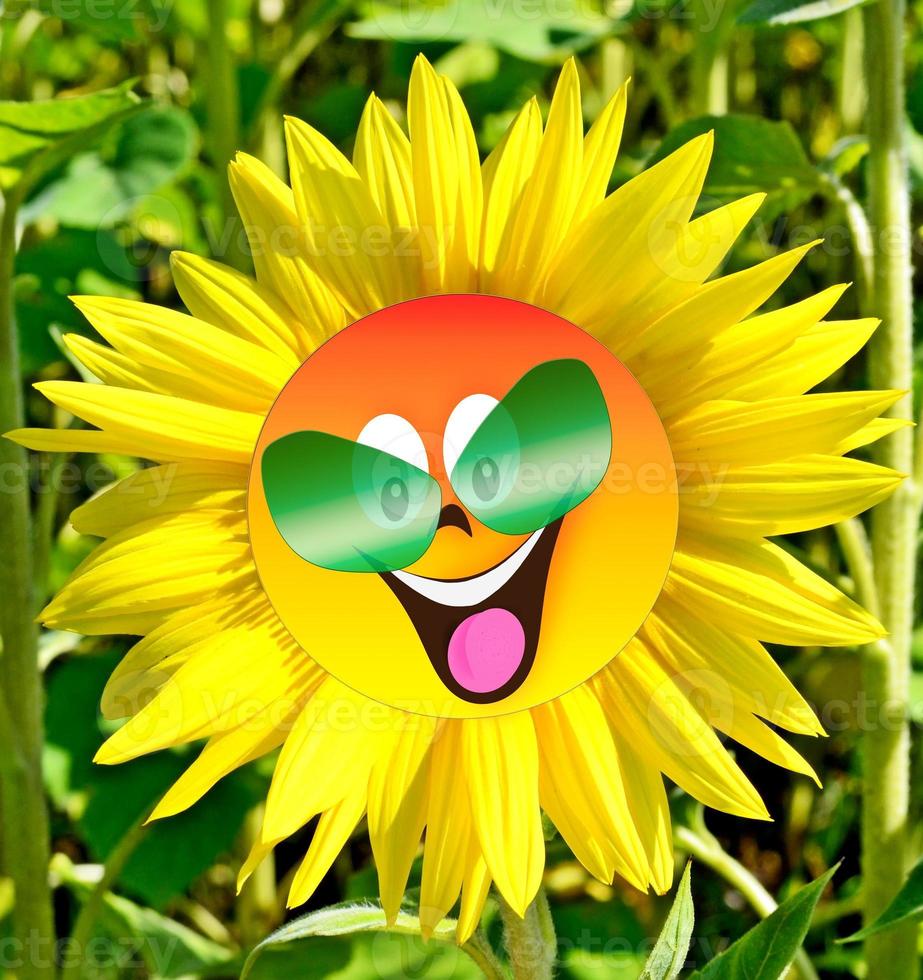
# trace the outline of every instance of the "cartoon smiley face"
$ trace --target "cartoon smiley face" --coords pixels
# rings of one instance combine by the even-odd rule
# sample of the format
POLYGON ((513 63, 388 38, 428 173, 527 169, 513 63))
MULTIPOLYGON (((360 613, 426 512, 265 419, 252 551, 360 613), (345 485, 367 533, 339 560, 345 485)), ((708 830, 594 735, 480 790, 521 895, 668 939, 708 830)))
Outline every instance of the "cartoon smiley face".
POLYGON ((337 679, 373 699, 407 711, 445 717, 474 717, 522 710, 551 700, 585 681, 614 657, 637 631, 658 596, 670 563, 677 529, 676 478, 667 438, 654 408, 630 373, 604 346, 565 319, 520 302, 484 295, 450 295, 409 301, 371 314, 335 335, 305 361, 280 394, 259 435, 247 496, 251 543, 260 580, 283 623, 306 652, 337 679))

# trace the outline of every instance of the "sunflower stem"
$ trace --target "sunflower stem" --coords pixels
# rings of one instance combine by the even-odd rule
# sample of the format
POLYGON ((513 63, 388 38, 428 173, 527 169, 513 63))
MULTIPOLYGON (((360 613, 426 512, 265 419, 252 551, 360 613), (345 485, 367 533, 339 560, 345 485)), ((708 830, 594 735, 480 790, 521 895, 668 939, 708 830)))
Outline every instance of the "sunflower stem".
POLYGON ((497 957, 489 941, 479 928, 461 948, 483 973, 486 980, 508 980, 508 975, 500 961, 497 957))
POLYGON ((848 569, 853 581, 857 601, 876 617, 880 615, 880 603, 875 579, 873 555, 869 538, 864 525, 859 518, 851 518, 836 525, 835 530, 848 569))
MULTIPOLYGON (((893 897, 906 875, 908 854, 909 734, 907 714, 918 515, 917 489, 908 478, 891 497, 876 508, 872 516, 872 547, 882 623, 891 635, 887 649, 865 648, 863 678, 866 695, 880 719, 863 737, 864 788, 862 818, 862 859, 865 923, 872 922, 893 897)), ((864 9, 866 76, 868 80, 869 212, 875 247, 872 305, 884 322, 871 341, 869 361, 872 387, 906 391, 891 413, 900 418, 912 420, 912 267, 909 193, 904 132, 904 36, 905 0, 880 0, 864 9)), ((867 973, 878 980, 910 980, 917 975, 916 924, 910 923, 869 938, 865 945, 867 973)), ((914 469, 913 435, 909 426, 880 441, 876 449, 879 463, 909 475, 914 469)))
POLYGON ((71 953, 61 973, 61 980, 79 980, 90 972, 92 966, 86 954, 108 894, 129 859, 143 839, 147 831, 146 812, 129 829, 117 843, 105 862, 102 875, 80 909, 73 928, 68 945, 71 953))
POLYGON ((209 152, 217 173, 221 213, 221 217, 212 249, 217 258, 239 269, 247 270, 248 262, 241 246, 241 231, 227 174, 227 167, 241 145, 240 134, 239 89, 236 66, 228 41, 228 22, 229 0, 207 0, 208 26, 208 54, 210 77, 206 92, 209 152))
POLYGON ((504 942, 509 958, 515 980, 550 980, 553 974, 557 956, 557 941, 548 901, 544 889, 540 888, 534 900, 528 907, 524 916, 520 917, 501 897, 500 906, 504 930, 504 942))
MULTIPOLYGON (((0 694, 3 698, 4 725, 0 726, 0 756, 15 760, 0 775, 0 811, 3 869, 13 880, 15 899, 13 925, 21 960, 15 974, 23 980, 53 975, 53 924, 48 876, 48 820, 42 780, 42 692, 37 653, 37 629, 33 619, 32 538, 27 456, 22 448, 0 437, 0 473, 4 474, 0 495, 0 537, 5 551, 0 566, 0 635, 3 644, 0 659, 0 694)), ((6 198, 0 223, 0 434, 21 426, 24 418, 19 363, 19 343, 14 314, 12 289, 16 243, 17 194, 14 190, 6 198)))
MULTIPOLYGON (((694 828, 674 826, 674 840, 677 846, 702 862, 738 891, 761 919, 769 916, 778 906, 772 896, 752 873, 723 849, 719 841, 707 829, 700 814, 694 828)), ((818 980, 817 974, 803 948, 799 948, 793 962, 794 975, 804 980, 818 980)))

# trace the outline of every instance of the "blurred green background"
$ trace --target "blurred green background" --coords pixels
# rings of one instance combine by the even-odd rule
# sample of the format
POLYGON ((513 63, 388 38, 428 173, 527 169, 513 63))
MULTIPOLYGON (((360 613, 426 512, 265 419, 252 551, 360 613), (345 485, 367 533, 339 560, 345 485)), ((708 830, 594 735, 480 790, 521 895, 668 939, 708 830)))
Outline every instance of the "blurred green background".
MULTIPOLYGON (((313 123, 348 153, 364 101, 373 89, 401 121, 412 60, 420 50, 461 88, 483 153, 490 151, 523 101, 535 93, 546 108, 559 65, 578 54, 588 125, 626 75, 632 78, 627 126, 613 187, 692 134, 715 126, 718 146, 702 207, 759 189, 771 196, 728 260, 732 270, 809 239, 824 238, 774 301, 780 306, 834 282, 860 280, 837 308, 843 319, 858 312, 862 284, 850 241, 849 202, 864 195, 862 12, 852 3, 714 0, 396 0, 34 0, 0 7, 0 97, 20 102, 83 95, 125 84, 145 102, 134 109, 123 91, 97 106, 99 125, 72 124, 79 136, 41 168, 20 211, 21 235, 15 270, 15 307, 20 329, 23 382, 80 375, 59 341, 65 331, 93 332, 66 299, 73 292, 126 296, 179 307, 167 264, 177 247, 246 266, 229 198, 224 166, 236 148, 248 149, 285 174, 281 118, 287 112, 313 123)), ((109 770, 89 762, 108 730, 96 709, 104 681, 129 642, 45 631, 40 642, 47 691, 45 777, 50 806, 58 933, 66 935, 101 863, 118 847, 133 848, 99 919, 99 955, 85 969, 91 977, 237 976, 245 950, 285 919, 284 894, 309 835, 282 845, 274 862, 235 899, 235 876, 252 839, 271 771, 271 758, 228 777, 190 812, 138 833, 134 825, 190 760, 191 752, 168 752, 109 770)), ((833 942, 858 928, 858 740, 865 720, 855 651, 778 651, 788 670, 818 710, 832 737, 825 741, 795 740, 823 777, 823 790, 740 750, 744 767, 766 799, 776 822, 763 825, 708 813, 708 825, 721 844, 780 901, 843 858, 835 885, 825 893, 805 944, 821 976, 864 977, 861 947, 833 942)), ((671 904, 617 883, 609 888, 589 878, 558 839, 551 839, 546 883, 562 948, 560 976, 570 979, 636 977, 671 904)), ((451 947, 378 934, 304 940, 264 954, 251 977, 478 977, 472 961, 451 947)), ((92 492, 138 464, 122 457, 33 457, 38 599, 51 594, 95 543, 70 529, 66 514, 92 492)), ((697 922, 690 960, 700 965, 757 921, 738 890, 700 863, 692 880, 697 922)), ((923 2, 911 9, 907 122, 917 219, 923 199, 923 2)), ((359 832, 307 908, 377 895, 367 838, 359 832)), ((18 119, 0 114, 0 185, 7 187, 24 166, 18 119)), ((837 569, 835 537, 827 529, 793 542, 820 568, 837 569)), ((61 424, 48 402, 25 388, 30 424, 61 424)), ((923 722, 923 632, 913 686, 914 718, 923 722)), ((676 821, 694 826, 699 816, 676 792, 676 821)), ((865 386, 861 357, 836 381, 865 386)), ((10 890, 0 878, 0 938, 8 921, 10 890)), ((33 128, 41 140, 41 108, 33 128)))

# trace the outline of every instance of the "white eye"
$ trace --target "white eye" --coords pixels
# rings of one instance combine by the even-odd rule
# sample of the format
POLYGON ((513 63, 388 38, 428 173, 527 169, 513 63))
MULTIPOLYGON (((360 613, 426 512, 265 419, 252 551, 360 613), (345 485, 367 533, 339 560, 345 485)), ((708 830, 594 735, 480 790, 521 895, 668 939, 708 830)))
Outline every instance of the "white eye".
POLYGON ((421 436, 407 420, 397 414, 382 414, 371 419, 364 427, 357 438, 357 442, 382 451, 410 463, 424 472, 428 472, 427 454, 421 436))
POLYGON ((446 424, 443 445, 443 455, 446 473, 450 475, 464 448, 482 423, 498 403, 497 398, 484 394, 473 394, 463 399, 453 410, 446 424))

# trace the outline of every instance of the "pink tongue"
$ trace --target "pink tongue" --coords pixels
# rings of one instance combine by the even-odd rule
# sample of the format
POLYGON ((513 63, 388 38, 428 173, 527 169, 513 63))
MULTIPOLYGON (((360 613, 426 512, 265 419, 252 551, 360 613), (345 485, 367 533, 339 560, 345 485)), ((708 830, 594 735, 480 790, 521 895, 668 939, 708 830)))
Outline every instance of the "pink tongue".
POLYGON ((523 660, 525 649, 525 638, 523 628, 517 617, 505 609, 493 608, 468 616, 455 630, 448 645, 448 667, 455 681, 469 692, 486 693, 499 689, 513 676, 523 660))

